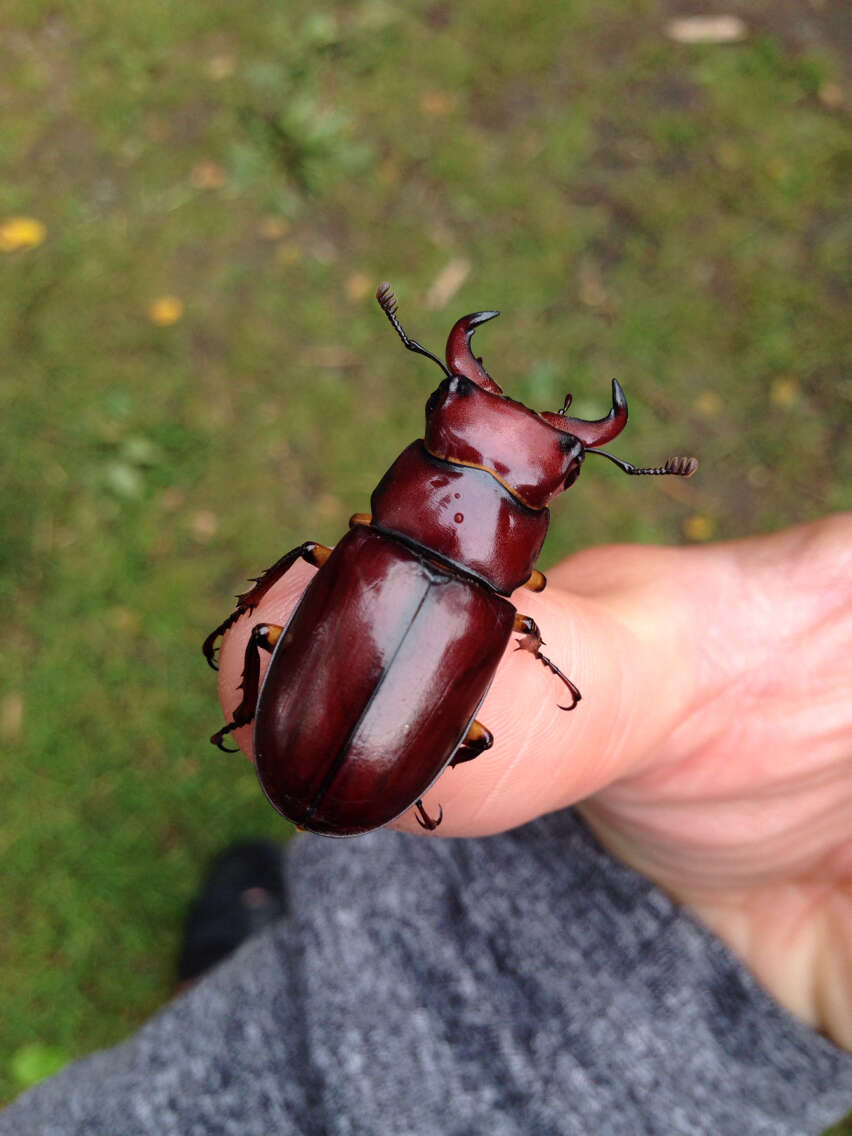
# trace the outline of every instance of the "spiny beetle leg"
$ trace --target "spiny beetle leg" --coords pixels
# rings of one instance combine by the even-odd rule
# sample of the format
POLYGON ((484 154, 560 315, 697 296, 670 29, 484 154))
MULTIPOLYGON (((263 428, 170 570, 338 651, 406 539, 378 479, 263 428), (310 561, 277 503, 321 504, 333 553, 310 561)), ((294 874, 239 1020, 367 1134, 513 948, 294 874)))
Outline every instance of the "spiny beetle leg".
POLYGON ((449 764, 452 767, 471 761, 493 745, 493 734, 477 720, 474 720, 461 746, 449 764))
POLYGON ((543 641, 538 627, 531 617, 516 613, 513 630, 521 634, 522 638, 517 641, 515 650, 525 650, 530 652, 567 686, 572 696, 572 704, 566 707, 560 705, 560 709, 568 711, 574 709, 581 699, 581 693, 574 683, 547 657, 539 651, 543 641))
POLYGON ((203 653, 212 669, 218 670, 218 647, 215 641, 222 635, 244 614, 253 610, 264 596, 290 569, 299 558, 316 567, 321 567, 331 554, 331 549, 323 545, 308 541, 286 554, 254 581, 254 587, 237 596, 237 604, 235 610, 204 640, 203 653))
POLYGON ((254 716, 258 702, 260 667, 260 649, 272 652, 283 631, 282 625, 258 624, 253 627, 245 652, 243 675, 239 689, 243 692, 241 701, 235 710, 231 721, 209 738, 211 743, 226 753, 238 752, 236 749, 229 749, 222 744, 225 735, 250 722, 254 716))
POLYGON ((421 827, 429 831, 434 831, 441 824, 443 817, 443 810, 439 804, 439 814, 437 819, 433 819, 427 814, 423 805, 422 800, 418 799, 415 804, 417 814, 416 818, 421 827))

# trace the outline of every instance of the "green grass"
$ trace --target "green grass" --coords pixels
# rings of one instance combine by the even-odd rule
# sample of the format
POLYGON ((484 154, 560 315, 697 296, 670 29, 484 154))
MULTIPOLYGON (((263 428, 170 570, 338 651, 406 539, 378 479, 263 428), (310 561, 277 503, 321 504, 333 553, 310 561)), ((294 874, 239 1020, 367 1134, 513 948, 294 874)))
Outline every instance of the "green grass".
POLYGON ((0 254, 0 412, 5 433, 0 481, 3 765, 0 1100, 63 1060, 121 1039, 169 996, 181 919, 207 856, 236 836, 286 834, 244 762, 215 753, 205 741, 219 720, 214 683, 198 649, 243 580, 307 537, 333 543, 400 448, 418 433, 436 368, 403 352, 366 286, 392 280, 407 330, 436 350, 460 313, 495 306, 504 312, 476 338, 492 372, 513 396, 555 410, 570 388, 578 415, 604 413, 613 374, 628 391, 632 423, 617 451, 638 464, 656 464, 672 453, 698 453, 702 471, 688 486, 632 482, 600 464, 557 506, 545 563, 591 542, 735 537, 799 522, 850 505, 848 340, 844 331, 849 125, 832 92, 840 78, 829 38, 805 51, 789 27, 761 24, 743 44, 686 48, 664 38, 665 5, 639 2, 395 6, 391 3, 191 5, 151 0, 120 8, 93 0, 64 4, 10 0, 0 21, 0 217, 30 215, 48 226, 41 247, 0 254), (430 286, 453 259, 468 262, 468 278, 447 304, 426 307, 430 286), (183 318, 165 328, 149 321, 149 303, 167 294, 183 300, 183 318))

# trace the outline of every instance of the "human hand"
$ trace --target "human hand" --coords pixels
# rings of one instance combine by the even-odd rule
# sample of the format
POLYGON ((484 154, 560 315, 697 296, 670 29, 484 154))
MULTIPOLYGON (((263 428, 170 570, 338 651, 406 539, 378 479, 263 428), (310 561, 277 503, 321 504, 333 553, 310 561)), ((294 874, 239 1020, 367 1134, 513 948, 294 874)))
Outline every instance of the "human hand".
MULTIPOLYGON (((852 514, 765 537, 683 549, 615 545, 580 552, 551 571, 544 594, 516 593, 514 600, 541 628, 547 652, 581 689, 584 701, 569 715, 557 708, 564 688, 525 652, 508 651, 478 717, 495 735, 494 747, 475 760, 445 772, 423 801, 431 815, 444 806, 439 836, 484 835, 513 827, 546 812, 575 803, 610 852, 649 877, 690 908, 735 949, 780 1002, 839 1043, 852 1049, 852 514)), ((236 706, 245 642, 252 623, 283 623, 313 571, 299 564, 271 591, 250 618, 242 618, 226 637, 221 656, 220 690, 226 715, 236 706)), ((250 753, 251 727, 234 734, 250 753)), ((410 813, 397 826, 417 830, 410 813)))

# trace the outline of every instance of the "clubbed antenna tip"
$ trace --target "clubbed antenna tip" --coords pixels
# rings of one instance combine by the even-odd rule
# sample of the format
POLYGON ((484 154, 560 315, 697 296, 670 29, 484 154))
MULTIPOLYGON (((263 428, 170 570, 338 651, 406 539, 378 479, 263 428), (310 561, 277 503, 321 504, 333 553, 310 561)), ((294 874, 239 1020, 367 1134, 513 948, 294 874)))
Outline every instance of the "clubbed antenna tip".
POLYGON ((670 475, 682 477, 689 477, 693 475, 699 466, 696 458, 675 456, 668 458, 662 467, 637 467, 605 451, 587 446, 585 450, 585 454, 593 454, 605 457, 624 472, 631 475, 646 475, 655 476, 670 475))
POLYGON ((395 315, 398 309, 398 302, 391 286, 388 282, 383 282, 379 284, 376 293, 376 298, 381 307, 388 317, 395 315))
POLYGON ((690 477, 695 473, 698 468, 698 460, 694 457, 683 457, 675 456, 667 459, 664 468, 665 473, 686 478, 690 477))

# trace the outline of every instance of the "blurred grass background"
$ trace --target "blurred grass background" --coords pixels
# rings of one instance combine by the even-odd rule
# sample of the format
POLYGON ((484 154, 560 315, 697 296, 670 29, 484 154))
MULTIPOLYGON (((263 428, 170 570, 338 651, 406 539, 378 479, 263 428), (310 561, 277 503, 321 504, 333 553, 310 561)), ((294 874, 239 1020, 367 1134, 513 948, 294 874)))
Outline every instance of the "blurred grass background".
POLYGON ((220 721, 213 679, 198 650, 244 580, 307 537, 333 544, 398 451, 421 430, 423 403, 440 376, 434 366, 404 352, 371 297, 379 279, 394 283, 407 331, 439 352, 451 322, 466 311, 499 306, 504 315, 477 335, 477 348, 508 393, 541 409, 557 409, 570 389, 580 417, 605 413, 613 374, 628 392, 632 425, 614 449, 637 464, 656 464, 672 453, 697 453, 702 469, 691 483, 633 482, 601 462, 557 505, 544 565, 591 542, 723 539, 769 530, 850 506, 848 302, 848 77, 834 53, 845 5, 829 0, 715 6, 745 16, 746 36, 733 44, 681 44, 665 33, 676 7, 656 0, 444 3, 212 3, 6 0, 0 20, 0 462, 0 596, 3 600, 0 933, 0 1100, 68 1058, 121 1039, 169 996, 181 918, 208 856, 237 836, 285 834, 242 759, 221 757, 205 740, 220 721))

